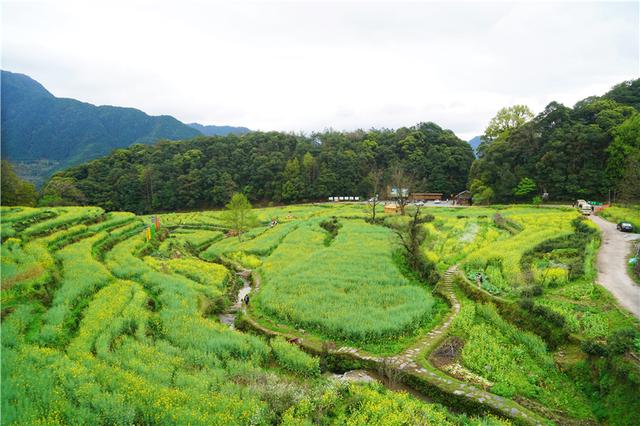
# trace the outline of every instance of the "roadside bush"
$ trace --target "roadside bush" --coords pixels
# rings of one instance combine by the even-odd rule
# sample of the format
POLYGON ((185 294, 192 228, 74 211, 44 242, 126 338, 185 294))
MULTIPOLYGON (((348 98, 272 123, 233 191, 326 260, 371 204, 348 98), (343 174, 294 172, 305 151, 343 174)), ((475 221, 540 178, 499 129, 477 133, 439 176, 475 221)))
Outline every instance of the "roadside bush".
POLYGON ((528 298, 525 298, 520 301, 520 307, 527 311, 532 311, 534 306, 534 303, 532 299, 528 298))
POLYGON ((529 298, 542 295, 543 293, 543 287, 539 285, 536 285, 524 288, 521 292, 521 296, 525 298, 529 298))
POLYGON ((560 314, 542 305, 538 304, 534 304, 533 308, 531 310, 532 313, 541 317, 549 321, 555 325, 559 327, 563 327, 565 323, 565 318, 560 314))
POLYGON ((634 345, 634 341, 638 334, 634 328, 630 327, 627 327, 622 329, 614 331, 611 335, 608 340, 608 350, 609 354, 614 355, 620 355, 625 353, 629 350, 633 349, 634 345))
POLYGON ((311 356, 302 351, 297 347, 289 343, 281 337, 279 336, 271 340, 271 345, 274 357, 278 363, 284 368, 288 370, 306 377, 314 377, 319 375, 320 373, 319 359, 311 356))
POLYGON ((589 340, 584 340, 581 344, 582 351, 590 355, 601 356, 606 356, 608 353, 606 346, 602 343, 593 339, 587 339, 589 340))

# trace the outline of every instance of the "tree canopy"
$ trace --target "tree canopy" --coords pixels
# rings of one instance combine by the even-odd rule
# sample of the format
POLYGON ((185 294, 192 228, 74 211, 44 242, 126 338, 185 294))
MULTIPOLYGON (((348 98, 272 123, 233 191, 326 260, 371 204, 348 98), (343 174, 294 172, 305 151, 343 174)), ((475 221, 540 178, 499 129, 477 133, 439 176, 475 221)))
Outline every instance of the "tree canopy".
POLYGON ((484 144, 480 156, 474 163, 470 171, 470 181, 474 195, 485 201, 488 194, 493 202, 508 202, 521 194, 523 178, 531 179, 539 189, 549 194, 549 199, 561 200, 605 198, 619 187, 624 175, 632 175, 628 164, 640 149, 640 113, 634 106, 640 97, 640 85, 635 81, 616 86, 603 97, 591 97, 579 102, 572 109, 553 101, 533 119, 498 135, 494 140, 484 144))
POLYGON ((518 184, 514 191, 514 195, 520 197, 524 197, 532 193, 536 190, 536 186, 535 182, 531 179, 527 177, 523 177, 518 184))
POLYGON ((242 234, 255 225, 257 220, 255 215, 252 212, 252 207, 246 196, 241 193, 234 193, 226 207, 226 209, 222 214, 221 219, 227 226, 230 229, 241 239, 242 234))
POLYGON ((514 106, 502 108, 497 113, 491 120, 485 131, 485 139, 492 140, 511 131, 519 127, 532 118, 533 118, 533 114, 527 105, 514 105, 514 106))
POLYGON ((17 205, 28 206, 35 206, 37 195, 34 185, 19 178, 16 174, 11 164, 5 160, 1 160, 1 190, 0 197, 2 205, 11 206, 17 205))
POLYGON ((383 186, 391 182, 391 165, 397 165, 413 176, 415 191, 431 191, 452 194, 465 189, 470 165, 474 157, 470 146, 449 130, 445 130, 433 123, 422 123, 408 128, 345 132, 328 131, 306 135, 277 132, 252 132, 242 135, 203 137, 177 142, 164 141, 153 145, 135 145, 129 148, 115 150, 109 155, 58 173, 57 177, 71 178, 78 189, 86 198, 86 203, 112 210, 142 212, 194 209, 223 206, 236 191, 246 194, 251 202, 295 202, 326 199, 331 196, 369 196, 373 189, 369 174, 372 169, 383 170, 383 186))

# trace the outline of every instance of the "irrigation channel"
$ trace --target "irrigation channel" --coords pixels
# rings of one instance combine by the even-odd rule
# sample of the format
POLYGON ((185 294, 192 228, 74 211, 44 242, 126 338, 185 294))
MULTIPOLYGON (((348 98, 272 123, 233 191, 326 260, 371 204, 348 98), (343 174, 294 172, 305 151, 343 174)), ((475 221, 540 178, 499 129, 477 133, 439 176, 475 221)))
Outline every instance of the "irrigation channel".
POLYGON ((250 270, 243 270, 236 272, 236 274, 244 285, 239 289, 236 301, 232 306, 223 313, 219 314, 219 318, 222 323, 227 324, 230 328, 235 329, 235 322, 238 312, 242 310, 245 296, 251 292, 251 282, 248 277, 252 274, 250 270))
POLYGON ((445 339, 449 326, 460 310, 460 304, 454 290, 454 277, 461 272, 456 265, 448 269, 435 289, 448 301, 451 308, 450 313, 441 324, 400 354, 393 356, 374 356, 356 348, 344 346, 338 347, 324 343, 320 345, 312 339, 308 339, 302 331, 297 334, 280 332, 261 325, 251 317, 243 303, 244 296, 260 289, 260 276, 249 269, 237 269, 236 273, 243 283, 238 293, 236 303, 225 312, 219 315, 220 320, 232 328, 236 327, 238 314, 241 313, 241 326, 261 334, 273 337, 278 335, 295 342, 305 351, 320 357, 334 379, 366 382, 376 380, 393 391, 405 391, 425 401, 441 403, 451 408, 462 407, 467 411, 478 413, 492 413, 511 419, 519 424, 536 425, 549 424, 547 419, 514 401, 497 395, 448 375, 434 366, 429 361, 429 356, 445 339))

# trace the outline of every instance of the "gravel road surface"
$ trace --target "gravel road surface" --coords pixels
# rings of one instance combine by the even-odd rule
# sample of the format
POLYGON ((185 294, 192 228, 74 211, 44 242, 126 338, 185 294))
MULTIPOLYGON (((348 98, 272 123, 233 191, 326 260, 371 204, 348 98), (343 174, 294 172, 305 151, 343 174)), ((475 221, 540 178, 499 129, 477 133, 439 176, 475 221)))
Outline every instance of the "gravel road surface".
POLYGON ((592 215, 589 218, 598 225, 602 232, 602 243, 599 250, 597 262, 598 272, 598 283, 602 285, 610 291, 623 307, 630 311, 634 316, 640 319, 640 286, 636 285, 627 272, 627 257, 631 251, 632 241, 640 238, 640 234, 624 233, 617 230, 615 224, 607 221, 598 216, 592 215))

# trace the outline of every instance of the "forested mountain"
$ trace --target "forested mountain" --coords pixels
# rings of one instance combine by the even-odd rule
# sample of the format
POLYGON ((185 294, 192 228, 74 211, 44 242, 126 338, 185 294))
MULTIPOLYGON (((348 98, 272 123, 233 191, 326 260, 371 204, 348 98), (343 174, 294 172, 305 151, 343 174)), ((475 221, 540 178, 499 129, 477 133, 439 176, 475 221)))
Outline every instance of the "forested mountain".
POLYGON ((196 136, 201 133, 170 116, 150 116, 137 109, 108 106, 97 106, 71 99, 55 97, 40 84, 26 75, 2 71, 1 76, 2 89, 1 100, 2 106, 1 119, 2 157, 16 164, 18 174, 38 183, 53 171, 105 155, 115 148, 126 147, 136 143, 152 143, 161 139, 179 140, 196 136))
POLYGON ((602 97, 590 97, 578 102, 572 109, 553 101, 533 119, 517 127, 506 129, 497 134, 493 133, 479 148, 479 159, 475 161, 470 172, 470 182, 476 201, 506 202, 518 198, 516 187, 526 177, 535 183, 529 196, 547 192, 551 200, 574 200, 580 198, 607 200, 610 194, 631 200, 637 199, 640 183, 635 177, 640 169, 640 100, 640 79, 619 84, 602 97))
POLYGON ((238 135, 247 133, 251 130, 245 127, 224 126, 208 125, 204 125, 197 123, 190 123, 187 125, 197 130, 201 133, 206 136, 224 136, 230 134, 238 134, 238 135))
POLYGON ((160 142, 152 146, 136 145, 126 149, 119 149, 107 156, 57 174, 48 185, 55 188, 58 183, 73 184, 84 196, 84 202, 111 210, 142 212, 223 206, 234 191, 242 191, 253 201, 291 202, 321 199, 331 196, 366 196, 371 194, 372 184, 370 173, 374 168, 385 171, 385 182, 389 183, 391 166, 399 165, 414 177, 416 190, 441 191, 448 195, 466 188, 469 168, 473 159, 471 147, 449 130, 445 130, 432 123, 423 123, 413 127, 394 130, 375 130, 344 133, 331 131, 306 136, 277 132, 252 132, 247 134, 197 138, 178 142, 160 142))

